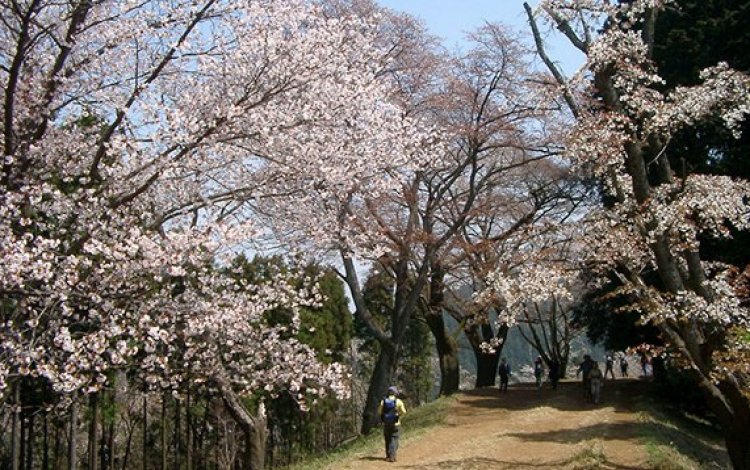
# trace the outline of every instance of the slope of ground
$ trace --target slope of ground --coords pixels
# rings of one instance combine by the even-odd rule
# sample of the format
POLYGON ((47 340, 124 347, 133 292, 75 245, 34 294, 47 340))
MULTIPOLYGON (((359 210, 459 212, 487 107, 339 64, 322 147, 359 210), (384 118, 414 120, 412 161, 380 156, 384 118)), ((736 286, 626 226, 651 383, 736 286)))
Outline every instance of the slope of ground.
POLYGON ((495 388, 473 391, 459 396, 441 425, 410 437, 409 421, 405 420, 402 440, 396 463, 386 463, 382 448, 364 450, 340 459, 325 468, 362 470, 387 468, 434 469, 479 469, 598 468, 608 469, 679 468, 728 468, 728 460, 718 437, 685 422, 677 425, 643 410, 643 384, 633 379, 606 382, 602 403, 594 405, 585 401, 579 381, 563 383, 558 391, 547 389, 540 391, 523 384, 512 387, 507 394, 500 394, 495 388))

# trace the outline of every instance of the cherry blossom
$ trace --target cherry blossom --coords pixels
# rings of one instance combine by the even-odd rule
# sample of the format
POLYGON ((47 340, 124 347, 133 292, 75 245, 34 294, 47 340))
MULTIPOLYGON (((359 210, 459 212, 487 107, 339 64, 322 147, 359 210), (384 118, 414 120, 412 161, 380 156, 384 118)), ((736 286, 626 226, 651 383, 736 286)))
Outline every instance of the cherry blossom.
MULTIPOLYGON (((6 95, 2 125, 3 166, 0 205, 0 291, 3 295, 0 383, 3 387, 20 376, 44 377, 60 392, 97 391, 107 382, 109 371, 136 366, 146 382, 163 387, 173 386, 188 376, 209 383, 217 372, 226 376, 239 394, 262 390, 346 394, 343 367, 318 365, 311 350, 294 339, 296 324, 276 328, 264 323, 265 313, 281 306, 292 311, 316 298, 316 291, 294 292, 283 280, 257 288, 233 286, 216 265, 235 248, 264 234, 263 217, 256 202, 284 193, 291 196, 284 207, 292 220, 310 214, 308 190, 321 191, 334 200, 381 192, 398 184, 397 172, 425 164, 419 150, 424 141, 434 139, 430 129, 405 115, 391 99, 392 85, 379 77, 389 55, 373 40, 378 34, 377 16, 363 17, 343 8, 335 15, 314 1, 209 1, 199 2, 118 1, 21 4, 0 27, 0 75, 6 95)), ((351 238, 350 246, 371 246, 371 242, 344 226, 331 240, 311 230, 310 234, 324 244, 351 238)), ((340 223, 342 214, 325 211, 316 224, 340 223)))

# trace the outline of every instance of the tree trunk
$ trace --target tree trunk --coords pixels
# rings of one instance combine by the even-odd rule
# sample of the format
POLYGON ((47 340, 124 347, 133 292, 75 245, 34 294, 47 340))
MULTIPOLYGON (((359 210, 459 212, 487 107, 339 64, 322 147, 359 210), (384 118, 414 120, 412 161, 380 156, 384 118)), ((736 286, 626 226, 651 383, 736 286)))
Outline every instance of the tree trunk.
POLYGON ((201 425, 196 428, 195 439, 196 437, 196 448, 197 452, 194 453, 196 460, 196 468, 203 469, 207 468, 207 463, 208 459, 207 456, 210 451, 210 443, 207 443, 207 437, 209 419, 211 415, 210 406, 210 401, 206 400, 205 408, 203 411, 202 416, 201 425))
POLYGON ((734 428, 728 430, 724 433, 726 446, 730 459, 735 470, 750 470, 750 435, 747 433, 750 428, 750 420, 743 422, 736 422, 734 428))
POLYGON ((147 470, 148 456, 148 429, 147 420, 148 416, 147 405, 147 396, 144 392, 142 402, 142 470, 147 470))
MULTIPOLYGON (((28 430, 28 423, 25 410, 21 409, 22 410, 19 414, 20 433, 19 446, 19 468, 23 470, 27 469, 26 465, 27 447, 28 438, 27 436, 28 430)), ((23 406, 20 403, 19 406, 23 406)))
POLYGON ((440 395, 450 395, 459 391, 460 379, 457 342, 447 331, 443 315, 445 294, 445 278, 446 272, 439 262, 434 262, 430 277, 428 306, 425 319, 435 339, 441 374, 440 395))
POLYGON ((113 418, 107 425, 105 431, 104 423, 102 427, 102 433, 106 433, 106 439, 102 435, 101 470, 111 470, 114 468, 115 444, 115 421, 113 418))
POLYGON ((389 386, 395 371, 396 364, 411 316, 414 312, 426 283, 430 254, 426 253, 424 262, 419 269, 415 278, 410 277, 409 272, 410 253, 399 253, 397 260, 392 266, 395 277, 395 291, 390 323, 392 335, 390 338, 372 319, 363 297, 353 260, 342 252, 342 259, 346 273, 346 282, 356 306, 355 315, 366 325, 368 330, 380 343, 380 352, 369 384, 367 397, 363 414, 362 433, 368 433, 378 422, 377 409, 381 398, 389 386))
MULTIPOLYGON (((125 448, 123 452, 123 457, 121 463, 121 468, 124 470, 128 468, 128 465, 132 448, 132 443, 135 432, 136 426, 134 425, 128 427, 128 433, 125 445, 125 448)), ((115 468, 114 463, 114 459, 113 461, 112 466, 113 470, 115 468)))
POLYGON ((95 392, 90 395, 90 406, 91 416, 88 439, 88 470, 96 470, 98 464, 97 459, 98 447, 97 449, 98 429, 98 392, 95 392))
MULTIPOLYGON (((750 470, 750 435, 747 430, 750 430, 750 400, 743 392, 741 385, 735 381, 723 380, 719 385, 719 387, 730 404, 732 410, 731 419, 731 423, 722 424, 727 450, 734 469, 739 470, 750 470)), ((708 400, 709 406, 714 401, 708 400)))
POLYGON ((192 470, 193 465, 192 464, 193 442, 192 432, 191 425, 192 427, 191 404, 191 400, 190 387, 188 383, 186 394, 185 415, 186 441, 186 470, 192 470))
POLYGON ((61 452, 61 448, 62 444, 60 436, 60 427, 53 420, 54 432, 53 457, 52 458, 52 468, 55 469, 60 468, 59 463, 61 452))
POLYGON ((449 395, 458 392, 460 379, 458 355, 458 346, 456 340, 447 332, 441 311, 437 313, 428 313, 426 316, 427 323, 435 339, 440 368, 441 377, 440 386, 440 395, 449 395))
POLYGON ((478 327, 473 327, 465 329, 465 334, 471 345, 474 354, 477 367, 477 374, 475 384, 475 388, 495 386, 498 365, 507 336, 508 330, 508 326, 504 324, 499 327, 497 333, 493 332, 492 328, 489 324, 485 324, 478 327), (482 343, 488 342, 496 338, 501 341, 496 347, 494 353, 487 353, 481 348, 482 343))
POLYGON ((161 439, 161 470, 167 470, 167 432, 166 425, 167 403, 167 394, 165 391, 162 395, 162 410, 160 419, 161 439))
POLYGON ((14 386, 14 391, 11 438, 11 466, 12 470, 19 470, 21 459, 21 440, 20 391, 20 384, 16 383, 14 386))
POLYGON ((265 460, 267 433, 267 421, 265 416, 262 412, 255 416, 250 414, 238 396, 231 387, 228 379, 219 373, 215 378, 220 393, 225 406, 228 412, 243 431, 245 442, 245 452, 243 458, 243 464, 242 468, 245 470, 262 470, 265 465, 265 460))
POLYGON ((179 400, 174 400, 175 408, 174 421, 175 425, 174 434, 174 445, 173 452, 174 452, 173 469, 180 470, 181 444, 181 408, 179 400))
POLYGON ((43 417, 43 443, 42 466, 42 470, 49 470, 49 417, 47 412, 44 412, 43 417))
POLYGON ((385 394, 390 385, 395 371, 398 355, 395 347, 389 342, 381 342, 379 354, 369 385, 366 403, 363 412, 362 433, 367 434, 378 424, 380 420, 377 412, 380 401, 385 394))
POLYGON ((476 388, 487 387, 492 387, 496 385, 496 379, 499 361, 502 349, 502 344, 493 352, 475 351, 475 353, 477 364, 477 373, 475 385, 476 388))
POLYGON ((26 447, 26 470, 33 470, 34 460, 35 428, 35 416, 33 411, 29 411, 29 416, 27 420, 27 429, 26 436, 27 434, 25 449, 26 447))
POLYGON ((68 470, 77 470, 77 454, 76 450, 77 446, 77 416, 78 407, 76 399, 74 397, 71 403, 70 410, 71 414, 70 421, 70 433, 68 457, 68 470))

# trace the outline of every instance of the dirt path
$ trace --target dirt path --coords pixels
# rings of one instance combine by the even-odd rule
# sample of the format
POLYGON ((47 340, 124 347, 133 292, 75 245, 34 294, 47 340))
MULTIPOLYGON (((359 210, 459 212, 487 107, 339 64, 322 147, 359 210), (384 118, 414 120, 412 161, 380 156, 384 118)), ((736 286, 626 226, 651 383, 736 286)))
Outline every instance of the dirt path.
POLYGON ((421 436, 409 438, 409 428, 405 426, 396 464, 385 462, 383 451, 360 455, 350 461, 338 462, 332 469, 355 469, 359 470, 393 468, 430 469, 491 469, 586 468, 586 453, 596 456, 599 464, 596 468, 627 469, 648 468, 646 448, 641 438, 643 422, 634 406, 632 397, 641 385, 635 381, 619 381, 606 383, 602 403, 598 405, 589 404, 584 400, 579 382, 563 383, 558 391, 544 390, 540 393, 528 385, 512 387, 507 394, 500 395, 495 388, 470 392, 461 396, 450 414, 446 424, 421 436))

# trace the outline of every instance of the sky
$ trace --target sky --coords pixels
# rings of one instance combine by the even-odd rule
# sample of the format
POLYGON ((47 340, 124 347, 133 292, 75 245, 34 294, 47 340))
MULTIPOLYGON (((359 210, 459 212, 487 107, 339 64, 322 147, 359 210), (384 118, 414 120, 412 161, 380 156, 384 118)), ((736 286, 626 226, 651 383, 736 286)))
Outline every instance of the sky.
MULTIPOLYGON (((523 31, 531 44, 531 35, 523 5, 524 0, 377 0, 379 4, 398 11, 409 13, 423 20, 430 33, 442 38, 446 47, 450 50, 462 47, 465 43, 464 34, 482 25, 485 21, 500 22, 523 31)), ((558 35, 548 35, 546 48, 549 55, 559 62, 565 72, 569 74, 575 72, 583 61, 583 56, 558 35)), ((539 0, 528 0, 533 9, 539 0)))

